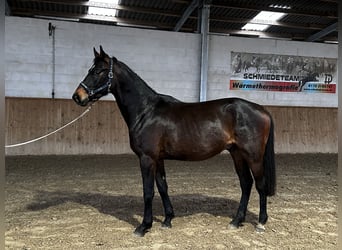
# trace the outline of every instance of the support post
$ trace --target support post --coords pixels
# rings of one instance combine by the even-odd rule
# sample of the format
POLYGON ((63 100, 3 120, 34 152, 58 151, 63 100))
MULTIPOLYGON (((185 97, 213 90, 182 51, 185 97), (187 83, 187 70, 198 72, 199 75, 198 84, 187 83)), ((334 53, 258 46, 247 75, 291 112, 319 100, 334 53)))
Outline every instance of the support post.
POLYGON ((11 14, 11 9, 8 3, 8 0, 5 0, 5 14, 6 16, 10 16, 11 14))
POLYGON ((210 5, 210 1, 203 0, 203 3, 201 13, 201 66, 200 70, 201 74, 200 79, 200 102, 202 102, 207 100, 207 93, 208 63, 209 41, 209 35, 208 37, 209 29, 209 23, 210 5))
POLYGON ((48 27, 49 31, 49 36, 52 37, 52 92, 51 94, 53 100, 55 97, 55 48, 56 50, 55 43, 55 30, 56 26, 53 26, 50 22, 48 27))

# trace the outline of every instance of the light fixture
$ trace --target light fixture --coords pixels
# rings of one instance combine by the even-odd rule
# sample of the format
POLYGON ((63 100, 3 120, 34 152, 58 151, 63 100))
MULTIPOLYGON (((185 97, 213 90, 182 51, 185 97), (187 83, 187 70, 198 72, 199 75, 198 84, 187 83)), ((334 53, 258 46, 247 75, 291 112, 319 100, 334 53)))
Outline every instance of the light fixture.
POLYGON ((93 4, 96 6, 89 6, 88 11, 88 15, 95 15, 108 16, 115 17, 117 13, 117 9, 116 9, 111 6, 115 6, 118 4, 119 0, 98 0, 94 1, 90 1, 89 4, 93 4))
POLYGON ((267 11, 261 11, 248 23, 241 28, 244 30, 248 30, 263 31, 267 29, 273 22, 277 21, 282 18, 285 14, 286 13, 267 11))
POLYGON ((278 4, 272 4, 268 6, 271 8, 280 9, 291 9, 291 6, 278 4))

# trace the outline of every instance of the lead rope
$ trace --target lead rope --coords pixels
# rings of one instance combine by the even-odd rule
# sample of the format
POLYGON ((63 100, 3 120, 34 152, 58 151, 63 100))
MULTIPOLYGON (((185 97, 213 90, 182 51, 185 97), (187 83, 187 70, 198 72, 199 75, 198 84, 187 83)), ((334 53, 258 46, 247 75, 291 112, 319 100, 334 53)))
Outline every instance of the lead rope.
POLYGON ((9 145, 5 145, 5 148, 10 148, 22 146, 27 144, 32 143, 45 138, 60 131, 61 130, 75 122, 85 115, 85 114, 89 112, 92 106, 91 104, 82 114, 81 114, 77 117, 68 123, 57 129, 47 134, 37 138, 24 142, 16 144, 9 145))

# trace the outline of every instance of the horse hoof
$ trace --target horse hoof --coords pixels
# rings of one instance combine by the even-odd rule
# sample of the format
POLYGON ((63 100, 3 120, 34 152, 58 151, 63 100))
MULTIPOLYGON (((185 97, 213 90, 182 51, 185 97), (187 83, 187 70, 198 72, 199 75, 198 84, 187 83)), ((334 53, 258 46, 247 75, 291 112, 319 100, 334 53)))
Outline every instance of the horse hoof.
POLYGON ((144 236, 147 231, 147 229, 142 228, 144 227, 139 226, 135 229, 134 234, 134 235, 140 237, 144 237, 144 236))
POLYGON ((256 226, 256 232, 259 233, 264 233, 265 231, 265 226, 262 224, 258 223, 256 226))
POLYGON ((237 230, 238 228, 239 227, 233 224, 231 222, 228 226, 229 229, 232 230, 237 230))
POLYGON ((172 228, 172 224, 169 222, 163 222, 162 224, 161 222, 161 226, 163 229, 167 229, 172 228))
POLYGON ((133 234, 135 236, 140 237, 144 237, 145 233, 146 232, 140 232, 142 231, 135 230, 133 234))

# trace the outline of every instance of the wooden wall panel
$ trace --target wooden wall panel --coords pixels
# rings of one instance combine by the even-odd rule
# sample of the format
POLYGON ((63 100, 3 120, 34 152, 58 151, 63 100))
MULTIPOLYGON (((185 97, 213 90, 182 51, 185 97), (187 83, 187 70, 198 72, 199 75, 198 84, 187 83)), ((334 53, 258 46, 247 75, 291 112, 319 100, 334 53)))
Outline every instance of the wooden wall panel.
MULTIPOLYGON (((115 102, 109 101, 100 101, 95 104, 89 113, 73 124, 63 130, 40 141, 19 147, 6 149, 6 155, 40 155, 50 154, 54 155, 63 154, 112 154, 133 153, 129 147, 128 132, 126 126, 115 102)), ((275 149, 277 153, 305 153, 312 152, 337 153, 337 108, 273 107, 267 107, 273 116, 275 124, 275 149)), ((72 100, 50 99, 6 98, 6 145, 18 143, 41 136, 58 128, 80 115, 86 109, 76 105, 72 100)))
MULTIPOLYGON (((63 130, 44 139, 30 144, 19 147, 6 149, 6 154, 10 155, 27 154, 31 155, 48 154, 112 154, 131 153, 128 141, 128 131, 115 102, 106 101, 102 101, 95 104, 89 112, 79 120, 63 130)), ((6 144, 13 144, 41 136, 62 126, 80 115, 86 108, 80 107, 71 100, 32 99, 6 98, 6 144)))
POLYGON ((315 153, 319 152, 324 153, 338 153, 338 137, 337 108, 320 108, 298 107, 267 107, 273 117, 275 124, 275 146, 276 152, 283 153, 315 153))

